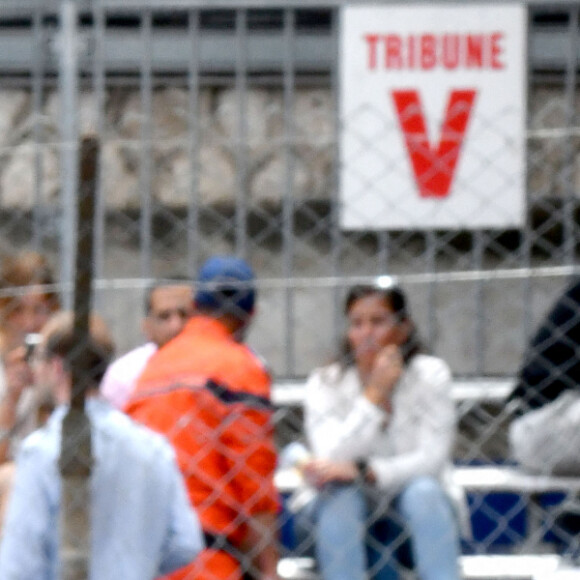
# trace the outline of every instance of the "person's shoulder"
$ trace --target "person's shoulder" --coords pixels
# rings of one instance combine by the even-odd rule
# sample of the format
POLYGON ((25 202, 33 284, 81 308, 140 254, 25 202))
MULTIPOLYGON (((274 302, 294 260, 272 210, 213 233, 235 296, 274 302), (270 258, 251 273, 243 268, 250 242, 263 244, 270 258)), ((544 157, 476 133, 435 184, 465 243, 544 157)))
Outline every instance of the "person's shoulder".
POLYGON ((60 435, 59 430, 54 423, 59 419, 51 418, 46 425, 34 431, 25 437, 20 444, 17 455, 17 460, 29 460, 39 466, 44 463, 54 461, 58 456, 60 452, 60 435))
POLYGON ((138 439, 146 439, 152 435, 156 434, 152 431, 145 428, 139 423, 135 421, 125 413, 111 406, 107 403, 99 400, 93 404, 97 407, 100 418, 98 421, 100 428, 114 432, 116 432, 124 437, 138 439))
POLYGON ((215 371, 216 377, 220 377, 231 389, 244 391, 269 398, 272 379, 271 372, 265 359, 256 352, 251 346, 244 342, 239 342, 232 340, 222 341, 223 348, 218 345, 209 352, 207 352, 209 364, 215 371))
POLYGON ((307 379, 307 385, 313 386, 318 385, 332 385, 338 382, 348 373, 348 369, 344 369, 338 362, 334 362, 327 365, 318 367, 311 371, 307 379))
POLYGON ((409 364, 409 371, 418 374, 422 377, 429 378, 433 378, 437 377, 451 381, 451 369, 446 361, 436 356, 424 353, 419 353, 412 358, 409 364))
POLYGON ((239 347, 243 363, 246 367, 252 368, 257 372, 261 374, 265 377, 271 378, 271 370, 267 361, 263 356, 246 343, 235 343, 235 349, 239 347))
POLYGON ((173 450, 167 439, 161 434, 134 420, 126 414, 114 408, 110 407, 106 409, 106 417, 105 422, 109 431, 115 433, 118 438, 128 445, 130 444, 152 455, 160 457, 164 456, 173 457, 173 450))
POLYGON ((142 424, 140 424, 127 417, 127 418, 130 423, 130 428, 135 441, 139 443, 143 448, 149 450, 150 453, 156 457, 173 457, 174 453, 171 445, 165 436, 153 430, 142 424))
POLYGON ((148 342, 129 351, 118 358, 110 364, 109 369, 112 372, 123 370, 128 367, 131 367, 136 364, 146 360, 154 354, 157 349, 156 345, 152 342, 148 342))
POLYGON ((135 392, 145 389, 157 388, 160 382, 163 385, 168 381, 172 380, 190 366, 190 361, 192 360, 193 350, 188 337, 182 333, 175 337, 161 347, 156 349, 145 362, 142 371, 136 379, 136 387, 135 392))
POLYGON ((43 428, 34 431, 22 440, 20 448, 20 452, 27 455, 36 454, 42 454, 54 447, 52 443, 52 438, 48 432, 43 428))

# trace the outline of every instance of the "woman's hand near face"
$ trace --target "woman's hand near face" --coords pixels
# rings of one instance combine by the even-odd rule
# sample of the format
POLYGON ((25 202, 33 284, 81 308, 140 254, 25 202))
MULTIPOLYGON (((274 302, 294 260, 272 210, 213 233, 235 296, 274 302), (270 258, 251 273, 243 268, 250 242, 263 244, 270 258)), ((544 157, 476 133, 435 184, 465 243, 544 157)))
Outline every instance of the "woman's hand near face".
POLYGON ((354 462, 346 461, 342 462, 323 459, 313 459, 304 464, 303 471, 305 477, 309 483, 319 488, 330 482, 338 482, 347 483, 355 481, 359 474, 358 470, 354 462))
POLYGON ((398 346, 392 344, 384 347, 377 355, 374 362, 372 370, 364 388, 364 395, 374 404, 390 411, 390 403, 392 392, 403 372, 404 365, 402 356, 398 346))

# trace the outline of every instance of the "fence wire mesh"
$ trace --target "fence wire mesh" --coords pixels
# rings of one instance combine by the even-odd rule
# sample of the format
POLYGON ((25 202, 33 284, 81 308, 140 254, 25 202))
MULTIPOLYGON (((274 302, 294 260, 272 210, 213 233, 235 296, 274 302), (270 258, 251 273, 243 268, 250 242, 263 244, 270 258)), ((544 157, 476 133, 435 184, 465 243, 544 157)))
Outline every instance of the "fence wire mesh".
MULTIPOLYGON (((165 433, 176 447, 178 463, 207 532, 235 535, 251 510, 265 500, 270 472, 260 461, 274 448, 281 453, 292 442, 305 441, 302 383, 312 370, 334 360, 349 322, 342 309, 347 290, 357 284, 376 284, 379 276, 395 276, 408 297, 412 318, 428 350, 448 363, 454 378, 449 396, 458 423, 449 454, 457 469, 513 463, 508 437, 512 413, 505 400, 528 353, 527 346, 550 307, 577 274, 579 146, 577 73, 578 3, 529 6, 525 220, 522 229, 476 229, 346 230, 341 227, 340 173, 346 165, 360 190, 357 198, 372 197, 371 209, 379 215, 392 210, 375 192, 374 176, 359 174, 355 158, 340 162, 339 75, 340 1, 315 9, 307 6, 214 8, 191 1, 171 8, 145 1, 138 7, 99 1, 76 8, 67 1, 0 6, 0 251, 4 252, 0 300, 6 385, 19 373, 21 387, 34 383, 28 361, 44 323, 59 307, 71 308, 76 240, 75 207, 79 137, 94 135, 101 146, 94 238, 94 309, 107 323, 119 356, 145 342, 156 322, 182 327, 191 306, 172 303, 153 321, 152 298, 157 286, 188 288, 204 261, 214 254, 235 254, 246 259, 256 272, 257 306, 246 341, 265 358, 274 378, 274 406, 260 407, 262 392, 227 407, 229 384, 210 389, 169 378, 156 384, 169 402, 161 418, 143 407, 135 415, 165 433), (210 528, 216 503, 232 528, 210 528), (23 264, 14 260, 22 249, 41 253, 23 264), (187 394, 197 403, 191 408, 171 401, 187 394), (258 495, 251 497, 231 491, 246 485, 258 495), (200 435, 199 424, 212 426, 211 435, 200 435), (212 469, 220 462, 226 467, 211 480, 212 469)), ((575 480, 552 487, 518 480, 512 485, 466 485, 472 537, 461 541, 463 554, 577 552, 578 512, 575 480)), ((22 388, 11 401, 6 386, 0 426, 6 430, 0 448, 7 483, 0 477, 4 500, 13 472, 12 458, 21 438, 46 421, 54 402, 41 388, 22 388)), ((284 508, 277 519, 280 554, 313 556, 312 527, 289 507, 305 503, 309 496, 285 489, 284 508)), ((387 561, 397 546, 402 567, 411 567, 405 539, 408 529, 387 528, 385 498, 378 497, 370 519, 382 541, 368 555, 371 568, 387 561), (397 530, 387 548, 384 536, 397 530)), ((475 173, 460 186, 478 195, 486 212, 511 185, 511 174, 492 187, 475 173)), ((496 155, 508 155, 512 136, 504 133, 502 119, 471 118, 502 144, 496 155)), ((360 149, 380 157, 384 173, 404 172, 395 155, 362 141, 360 149)), ((373 112, 378 133, 398 133, 400 128, 373 112)), ((264 547, 258 540, 242 559, 247 568, 264 547)), ((545 379, 548 383, 563 370, 553 366, 545 379)), ((482 155, 479 170, 494 161, 482 155)), ((552 341, 570 330, 557 327, 552 341)), ((219 568, 227 578, 228 562, 219 568)), ((578 312, 567 322, 574 328, 578 312)))

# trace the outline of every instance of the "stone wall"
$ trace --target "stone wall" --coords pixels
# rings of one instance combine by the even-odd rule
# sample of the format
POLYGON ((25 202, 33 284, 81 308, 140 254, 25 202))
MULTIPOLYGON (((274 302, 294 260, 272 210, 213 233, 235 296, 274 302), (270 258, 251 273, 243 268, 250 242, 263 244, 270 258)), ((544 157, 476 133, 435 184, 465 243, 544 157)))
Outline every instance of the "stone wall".
MULTIPOLYGON (((242 123, 236 91, 230 88, 206 88, 201 91, 194 128, 189 126, 189 98, 186 89, 168 88, 154 91, 152 101, 152 113, 145 127, 139 90, 112 89, 107 93, 102 130, 105 189, 109 209, 123 210, 141 207, 140 170, 143 152, 150 153, 152 166, 152 191, 154 199, 171 208, 188 207, 193 168, 198 186, 198 202, 203 205, 227 205, 233 203, 238 186, 237 159, 243 153, 249 205, 279 205, 286 188, 288 155, 292 163, 292 190, 296 204, 306 200, 329 200, 333 190, 332 170, 335 151, 335 110, 330 91, 320 88, 296 88, 293 108, 286 120, 282 92, 279 88, 249 90, 242 123), (190 160, 192 130, 197 132, 198 156, 193 165, 190 160), (239 146, 241 130, 245 136, 243 148, 239 146), (143 142, 144 135, 150 135, 150 145, 143 142), (285 138, 288 133, 292 142, 288 147, 285 138)), ((35 202, 35 153, 41 153, 42 199, 49 203, 55 202, 59 189, 59 98, 55 92, 49 92, 38 115, 33 114, 31 94, 25 90, 0 90, 0 199, 2 209, 29 209, 35 202)), ((564 129, 570 124, 561 87, 538 87, 531 92, 529 103, 529 181, 531 197, 563 195, 580 190, 580 172, 577 137, 570 139, 564 129)), ((95 99, 91 93, 82 93, 79 98, 81 135, 97 131, 98 121, 95 99)))
MULTIPOLYGON (((97 116, 94 97, 86 92, 79 96, 81 134, 100 131, 103 147, 103 184, 108 218, 106 230, 103 273, 106 279, 140 277, 140 214, 143 197, 143 157, 150 159, 150 178, 156 223, 152 276, 188 271, 188 252, 186 224, 187 209, 192 201, 200 211, 200 257, 217 252, 234 251, 236 192, 245 191, 249 253, 261 278, 282 278, 285 247, 281 233, 285 194, 291 179, 294 234, 291 262, 294 276, 327 276, 333 274, 331 206, 335 188, 336 123, 331 92, 322 88, 296 88, 293 110, 285 117, 283 94, 279 88, 249 90, 244 115, 240 120, 237 93, 231 88, 203 88, 194 127, 189 124, 188 91, 174 87, 154 91, 151 116, 144 116, 138 89, 112 88, 107 92, 102 123, 97 116), (196 197, 190 199, 193 184, 196 197)), ((457 373, 474 373, 481 345, 475 340, 474 325, 483 317, 484 371, 495 375, 514 372, 525 343, 525 330, 536 322, 566 281, 560 278, 540 280, 527 289, 520 281, 487 283, 483 289, 475 284, 453 283, 438 285, 434 294, 425 285, 408 288, 418 323, 436 351, 448 359, 457 373), (482 292, 486 312, 477 312, 476 293, 482 292)), ((42 247, 51 253, 58 266, 59 215, 57 203, 60 186, 59 97, 49 91, 38 117, 32 113, 32 99, 28 90, 0 90, 0 210, 2 236, 0 250, 13 250, 32 238, 32 211, 38 184, 43 215, 42 247)), ((262 291, 259 314, 251 337, 252 344, 262 351, 279 374, 287 374, 288 336, 295 351, 291 374, 302 374, 329 358, 335 344, 335 293, 309 285, 294 289, 290 301, 284 288, 262 291)), ((529 102, 529 200, 556 225, 562 222, 560 199, 579 190, 580 170, 577 138, 569 139, 563 129, 569 125, 562 87, 533 87, 529 102)), ((113 328, 121 351, 139 342, 142 288, 99 291, 98 305, 113 328)), ((346 275, 376 273, 377 242, 373 235, 343 236, 340 267, 346 275)), ((394 273, 425 271, 425 246, 411 236, 398 238, 389 263, 394 273)), ((472 244, 450 237, 449 246, 437 253, 437 270, 469 269, 472 244)), ((517 247, 509 241, 484 255, 484 267, 518 267, 517 247)), ((534 263, 560 263, 561 241, 549 238, 549 227, 536 234, 545 242, 542 256, 532 256, 534 263)))
MULTIPOLYGON (((236 92, 232 89, 204 89, 199 96, 199 113, 192 128, 188 125, 188 94, 185 90, 170 88, 153 92, 151 117, 143 115, 139 91, 113 90, 107 94, 103 133, 104 190, 110 210, 125 210, 139 208, 141 204, 140 177, 142 155, 149 155, 153 167, 151 183, 153 198, 168 208, 184 208, 189 204, 192 181, 192 168, 196 168, 199 204, 225 206, 233 204, 238 187, 237 156, 244 155, 249 204, 279 205, 286 185, 286 154, 292 157, 294 195, 297 202, 309 199, 328 199, 331 189, 331 170, 334 152, 334 112, 329 92, 321 89, 297 90, 292 118, 293 143, 288 149, 284 140, 284 111, 281 90, 261 90, 249 91, 243 124, 246 137, 244 147, 238 147, 240 123, 236 92), (192 166, 190 151, 192 146, 191 131, 197 131, 197 159, 192 166), (143 143, 144 135, 151 135, 150 143, 143 143)), ((34 155, 39 151, 42 161, 42 199, 49 204, 56 201, 59 189, 59 99, 56 93, 49 94, 41 114, 36 117, 31 113, 31 99, 28 91, 0 91, 0 198, 3 209, 29 209, 34 203, 35 184, 34 155), (32 146, 36 135, 42 146, 32 146)), ((79 100, 81 134, 97 132, 98 120, 93 95, 82 93, 79 100)))

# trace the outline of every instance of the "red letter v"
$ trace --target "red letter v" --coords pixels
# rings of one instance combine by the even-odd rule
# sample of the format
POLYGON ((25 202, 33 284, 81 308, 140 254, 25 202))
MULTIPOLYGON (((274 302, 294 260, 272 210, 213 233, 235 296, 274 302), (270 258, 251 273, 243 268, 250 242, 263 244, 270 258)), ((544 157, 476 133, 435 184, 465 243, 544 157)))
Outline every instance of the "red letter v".
POLYGON ((393 90, 392 94, 401 128, 405 137, 405 142, 421 197, 430 197, 443 198, 448 196, 472 108, 476 94, 476 90, 455 90, 450 93, 442 126, 440 142, 436 149, 430 145, 420 99, 417 90, 393 90))

